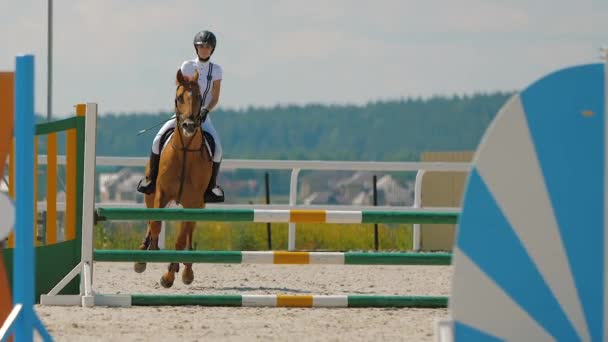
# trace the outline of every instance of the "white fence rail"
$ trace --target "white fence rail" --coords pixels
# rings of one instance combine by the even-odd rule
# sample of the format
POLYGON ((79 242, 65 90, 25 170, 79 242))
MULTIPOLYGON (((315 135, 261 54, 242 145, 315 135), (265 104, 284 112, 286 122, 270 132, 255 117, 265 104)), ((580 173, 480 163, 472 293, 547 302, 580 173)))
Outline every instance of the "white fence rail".
MULTIPOLYGON (((458 171, 467 173, 470 169, 470 163, 458 162, 372 162, 350 161, 315 161, 293 160, 259 160, 237 159, 225 159, 222 164, 222 170, 242 169, 285 170, 291 170, 289 198, 289 204, 255 205, 229 204, 208 204, 209 208, 266 208, 289 209, 310 209, 375 210, 412 211, 421 209, 421 186, 424 173, 429 171, 448 172, 458 171), (327 205, 297 205, 298 187, 298 178, 300 170, 309 170, 313 171, 324 170, 355 171, 411 172, 417 171, 414 193, 414 205, 410 207, 381 206, 327 205)), ((149 158, 143 157, 96 156, 96 166, 144 167, 149 158)), ((295 250, 296 223, 289 223, 288 250, 295 250)), ((420 225, 416 223, 413 227, 413 250, 418 251, 420 247, 420 225)), ((96 207, 126 207, 138 204, 117 203, 112 202, 108 203, 96 203, 96 207)), ((434 211, 452 212, 459 211, 461 208, 433 208, 434 211)), ((38 155, 39 166, 47 163, 46 155, 38 155)), ((57 164, 65 165, 65 156, 57 156, 57 164)), ((43 209, 46 203, 39 203, 39 208, 43 209)))

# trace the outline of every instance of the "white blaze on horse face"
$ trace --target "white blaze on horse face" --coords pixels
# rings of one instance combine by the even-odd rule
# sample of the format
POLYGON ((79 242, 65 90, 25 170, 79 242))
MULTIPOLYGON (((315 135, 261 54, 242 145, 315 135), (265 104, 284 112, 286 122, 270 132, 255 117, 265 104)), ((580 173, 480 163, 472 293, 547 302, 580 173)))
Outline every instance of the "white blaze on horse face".
POLYGON ((188 138, 194 135, 196 128, 195 122, 191 119, 187 118, 183 120, 182 125, 182 132, 184 136, 188 138))
POLYGON ((191 91, 186 91, 183 93, 183 97, 184 101, 180 109, 181 123, 182 134, 186 137, 191 137, 194 133, 196 129, 194 120, 192 118, 195 113, 193 113, 193 105, 194 97, 191 91))
POLYGON ((176 112, 179 117, 180 127, 183 136, 188 137, 193 136, 197 128, 193 117, 199 113, 196 112, 200 106, 200 99, 198 85, 198 70, 195 69, 193 75, 186 75, 182 74, 181 70, 178 70, 177 76, 177 80, 179 87, 176 96, 176 112))

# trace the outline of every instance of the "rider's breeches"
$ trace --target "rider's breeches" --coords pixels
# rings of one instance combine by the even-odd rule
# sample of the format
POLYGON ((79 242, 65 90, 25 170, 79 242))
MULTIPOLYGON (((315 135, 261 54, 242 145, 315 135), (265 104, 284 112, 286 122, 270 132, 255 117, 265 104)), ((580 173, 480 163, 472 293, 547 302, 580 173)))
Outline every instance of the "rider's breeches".
MULTIPOLYGON (((203 130, 211 134, 214 139, 215 143, 215 153, 213 157, 213 162, 221 162, 223 155, 223 151, 220 139, 218 134, 213 125, 210 117, 207 117, 205 121, 202 126, 203 130)), ((152 152, 156 154, 160 154, 160 142, 161 138, 166 131, 176 126, 176 119, 174 118, 167 121, 161 128, 155 137, 153 141, 152 148, 152 152)))

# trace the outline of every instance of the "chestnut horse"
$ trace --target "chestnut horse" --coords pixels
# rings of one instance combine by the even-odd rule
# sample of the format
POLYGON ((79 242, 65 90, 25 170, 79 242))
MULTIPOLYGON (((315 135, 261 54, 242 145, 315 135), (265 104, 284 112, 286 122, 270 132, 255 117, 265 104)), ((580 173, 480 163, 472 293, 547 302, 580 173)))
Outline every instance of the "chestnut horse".
MULTIPOLYGON (((205 208, 204 195, 212 174, 212 160, 206 145, 201 126, 203 118, 199 115, 202 102, 200 88, 198 82, 198 72, 191 78, 184 76, 179 69, 176 78, 177 86, 175 100, 176 127, 171 138, 167 141, 160 157, 159 168, 155 192, 144 196, 147 208, 163 208, 172 200, 186 208, 205 208)), ((158 250, 158 240, 161 229, 161 221, 149 221, 145 237, 138 249, 143 250, 158 250)), ((175 245, 176 250, 192 249, 192 234, 196 222, 182 222, 178 237, 175 245)), ((160 282, 163 287, 168 288, 172 286, 175 278, 175 273, 179 271, 179 263, 173 262, 168 265, 168 271, 162 275, 160 282)), ((194 276, 191 263, 184 263, 185 268, 182 274, 182 280, 184 284, 192 283, 194 276)), ((147 263, 135 263, 134 268, 136 272, 140 273, 144 271, 147 263)), ((150 166, 146 166, 146 174, 150 166)))

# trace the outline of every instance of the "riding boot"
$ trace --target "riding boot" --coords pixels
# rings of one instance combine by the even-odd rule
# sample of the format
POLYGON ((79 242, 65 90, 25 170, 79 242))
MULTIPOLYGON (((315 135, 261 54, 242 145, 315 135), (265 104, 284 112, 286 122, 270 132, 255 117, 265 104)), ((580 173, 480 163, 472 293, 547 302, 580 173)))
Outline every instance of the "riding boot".
POLYGON ((213 162, 212 171, 212 175, 207 189, 205 193, 205 203, 217 203, 224 202, 224 193, 223 189, 216 184, 217 175, 218 175, 221 162, 213 162))
POLYGON ((151 194, 155 192, 156 182, 158 174, 159 163, 160 159, 160 155, 152 152, 150 156, 149 165, 149 172, 147 176, 141 179, 137 187, 137 191, 146 194, 151 194))

